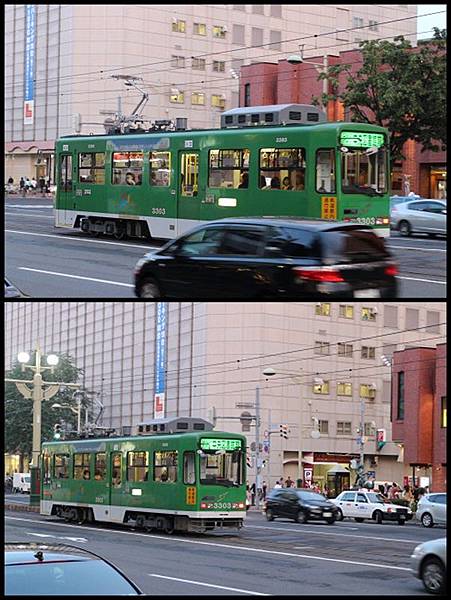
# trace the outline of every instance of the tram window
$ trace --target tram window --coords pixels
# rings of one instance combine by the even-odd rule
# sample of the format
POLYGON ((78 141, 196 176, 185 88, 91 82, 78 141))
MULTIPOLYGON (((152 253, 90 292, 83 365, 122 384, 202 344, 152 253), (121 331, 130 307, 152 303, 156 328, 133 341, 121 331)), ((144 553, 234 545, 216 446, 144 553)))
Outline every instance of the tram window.
POLYGON ((43 472, 44 470, 43 477, 43 483, 46 484, 50 483, 51 479, 51 455, 50 455, 46 453, 43 456, 43 466, 44 464, 43 472))
POLYGON ((59 479, 68 478, 69 476, 69 455, 65 454, 56 454, 54 457, 54 474, 55 478, 59 479))
POLYGON ((94 480, 104 480, 106 476, 106 453, 96 453, 95 456, 95 469, 94 480))
POLYGON ((63 191, 68 191, 72 189, 72 155, 60 155, 60 167, 59 171, 60 175, 59 181, 59 185, 63 191))
POLYGON ((177 481, 177 475, 178 453, 177 451, 154 451, 154 480, 160 482, 173 482, 177 481))
POLYGON ((79 159, 79 182, 84 183, 105 184, 105 153, 79 153, 78 157, 79 159))
POLYGON ((136 186, 142 184, 143 162, 143 152, 115 152, 113 155, 113 162, 112 181, 113 185, 125 185, 136 186))
POLYGON ((122 478, 121 474, 122 468, 122 455, 117 453, 113 455, 112 468, 112 483, 113 487, 120 487, 122 482, 122 478))
POLYGON ((248 187, 248 179, 250 151, 247 149, 238 149, 236 150, 211 150, 209 153, 209 187, 214 188, 231 188, 235 189, 248 187))
POLYGON ((150 169, 151 185, 158 187, 166 187, 170 185, 170 180, 171 158, 170 152, 150 152, 150 169))
POLYGON ((335 193, 335 153, 333 149, 326 149, 322 150, 318 150, 316 154, 316 191, 320 193, 335 193))
POLYGON ((234 451, 232 452, 225 452, 222 454, 203 454, 200 458, 200 483, 207 485, 223 485, 227 486, 234 485, 240 485, 242 482, 241 451, 234 451))
POLYGON ((138 482, 148 481, 148 452, 128 452, 127 481, 138 482))
POLYGON ((180 174, 180 180, 181 196, 197 196, 198 192, 198 182, 199 158, 197 153, 182 153, 181 157, 180 174))
POLYGON ((74 456, 73 479, 78 480, 90 480, 90 453, 75 453, 74 456))
POLYGON ((295 191, 304 190, 305 186, 305 150, 301 148, 284 149, 266 148, 260 149, 260 180, 259 185, 260 189, 271 190, 276 189, 286 191, 295 191))
POLYGON ((183 482, 186 484, 195 484, 195 456, 194 452, 184 452, 184 459, 183 482))

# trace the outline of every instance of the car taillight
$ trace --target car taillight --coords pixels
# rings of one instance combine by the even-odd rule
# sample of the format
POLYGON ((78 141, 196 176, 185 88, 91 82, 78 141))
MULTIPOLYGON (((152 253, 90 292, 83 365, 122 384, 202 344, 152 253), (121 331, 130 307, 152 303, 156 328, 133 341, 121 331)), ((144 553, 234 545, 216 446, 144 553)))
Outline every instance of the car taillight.
POLYGON ((293 270, 296 277, 301 280, 305 280, 323 282, 343 282, 344 280, 339 271, 329 267, 314 269, 308 269, 296 267, 293 270))
POLYGON ((399 273, 398 269, 396 265, 390 265, 386 267, 384 271, 386 275, 391 276, 395 276, 399 273))

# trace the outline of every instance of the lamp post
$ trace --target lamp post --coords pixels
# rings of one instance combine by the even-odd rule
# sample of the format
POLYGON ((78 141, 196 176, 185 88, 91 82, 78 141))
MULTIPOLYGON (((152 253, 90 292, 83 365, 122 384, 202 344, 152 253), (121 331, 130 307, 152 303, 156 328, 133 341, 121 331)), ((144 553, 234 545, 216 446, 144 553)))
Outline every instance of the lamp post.
MULTIPOLYGON (((72 407, 71 405, 67 404, 54 403, 50 408, 68 408, 75 414, 77 414, 77 434, 80 435, 81 431, 81 403, 84 396, 83 392, 79 391, 75 391, 73 395, 73 399, 77 402, 77 408, 72 407)), ((87 420, 87 416, 88 410, 86 407, 86 422, 87 420)))
MULTIPOLYGON (((328 55, 326 54, 323 55, 323 62, 321 63, 316 62, 307 60, 304 59, 303 52, 304 45, 299 45, 299 54, 295 54, 288 57, 287 60, 289 63, 294 65, 303 63, 308 64, 314 65, 319 73, 323 73, 327 75, 329 66, 328 59, 328 55)), ((328 80, 326 76, 323 80, 323 94, 327 96, 328 90, 328 80)), ((326 100, 322 105, 325 112, 327 108, 326 100)))
POLYGON ((17 357, 23 373, 27 367, 35 373, 32 380, 24 380, 7 378, 5 381, 15 383, 18 390, 24 398, 33 400, 33 421, 32 444, 32 462, 30 466, 31 482, 30 505, 39 505, 40 495, 40 479, 39 475, 41 440, 41 404, 43 400, 47 400, 53 397, 59 390, 62 385, 79 388, 81 384, 63 384, 55 382, 43 382, 42 373, 45 370, 50 370, 53 375, 54 368, 59 362, 58 356, 51 354, 47 356, 47 366, 42 366, 42 352, 38 342, 36 346, 35 365, 26 364, 30 361, 30 355, 25 352, 20 352, 17 357), (32 389, 26 384, 32 384, 32 389))

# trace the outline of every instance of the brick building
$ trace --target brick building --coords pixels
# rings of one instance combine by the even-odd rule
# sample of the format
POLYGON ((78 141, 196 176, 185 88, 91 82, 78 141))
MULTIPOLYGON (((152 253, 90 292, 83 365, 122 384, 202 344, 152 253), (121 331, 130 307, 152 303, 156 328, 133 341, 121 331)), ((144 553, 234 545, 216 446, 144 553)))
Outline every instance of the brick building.
MULTIPOLYGON (((295 103, 310 104, 313 97, 319 97, 323 91, 323 82, 318 80, 317 66, 305 62, 298 64, 291 64, 286 60, 281 60, 277 63, 263 62, 246 65, 241 68, 240 97, 240 106, 252 106, 295 103)), ((446 152, 422 151, 422 146, 412 140, 404 144, 403 153, 406 160, 394 162, 390 189, 393 194, 403 195, 411 191, 428 198, 446 198, 446 152)), ((362 67, 362 55, 359 49, 340 52, 338 55, 328 55, 328 65, 331 66, 343 63, 351 65, 351 71, 354 75, 362 67)), ((349 112, 344 110, 341 101, 330 101, 327 107, 327 117, 329 121, 350 120, 349 112)), ((322 65, 324 56, 309 56, 306 60, 322 65)), ((346 81, 346 75, 342 73, 339 78, 339 87, 344 88, 346 81)))
POLYGON ((394 352, 393 357, 392 400, 392 440, 404 447, 404 463, 410 465, 415 482, 419 485, 421 476, 430 478, 430 491, 446 491, 446 437, 447 417, 446 394, 446 343, 433 348, 414 347, 394 352))

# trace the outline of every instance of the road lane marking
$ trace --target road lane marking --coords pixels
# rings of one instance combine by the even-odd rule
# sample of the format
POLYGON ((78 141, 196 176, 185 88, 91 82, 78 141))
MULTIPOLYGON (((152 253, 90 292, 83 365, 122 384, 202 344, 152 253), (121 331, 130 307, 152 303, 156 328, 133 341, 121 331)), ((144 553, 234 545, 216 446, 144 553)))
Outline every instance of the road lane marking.
POLYGON ((18 267, 18 270, 22 270, 41 273, 53 275, 63 277, 78 279, 109 284, 114 285, 132 288, 135 286, 133 284, 129 284, 100 279, 96 278, 92 278, 81 276, 67 274, 54 272, 43 270, 24 267, 18 267))
POLYGON ((396 276, 397 279, 401 279, 415 281, 426 282, 430 283, 446 285, 447 283, 446 281, 442 281, 430 280, 426 279, 416 278, 401 276, 396 276))
POLYGON ((148 574, 149 576, 154 577, 187 583, 202 586, 232 591, 255 595, 268 596, 272 594, 263 593, 247 590, 242 589, 223 586, 211 584, 189 580, 172 577, 162 575, 154 574, 148 574))
MULTIPOLYGON (((273 554, 279 556, 284 556, 341 563, 378 568, 406 571, 410 572, 410 568, 378 563, 358 562, 349 560, 329 558, 309 555, 256 548, 245 546, 237 546, 228 544, 187 539, 170 536, 163 536, 154 534, 150 535, 149 534, 123 530, 115 531, 101 527, 94 527, 93 531, 100 531, 110 533, 119 533, 123 535, 128 535, 141 537, 145 537, 149 540, 158 539, 170 542, 178 542, 197 545, 201 545, 235 549, 240 550, 265 554, 273 554)), ((76 528, 81 528, 86 532, 87 528, 82 526, 50 521, 39 521, 33 520, 34 525, 41 523, 45 525, 76 528)), ((5 520, 31 521, 30 519, 6 516, 5 520)), ((368 536, 352 536, 364 539, 368 539, 368 536)), ((422 542, 412 541, 411 544, 417 544, 422 542)), ((379 538, 370 538, 374 540, 379 538)))
POLYGON ((27 232, 6 229, 5 232, 9 232, 18 234, 45 237, 55 238, 61 240, 78 241, 90 243, 94 243, 110 245, 123 246, 131 247, 136 248, 141 248, 149 250, 155 249, 159 249, 159 247, 137 245, 133 244, 129 244, 99 240, 95 240, 78 237, 72 237, 68 235, 63 235, 47 234, 27 232))
POLYGON ((399 249, 404 250, 402 249, 411 250, 427 251, 431 252, 435 251, 440 252, 444 252, 448 251, 446 249, 432 248, 431 249, 427 248, 416 247, 400 246, 394 246, 388 245, 385 247, 393 249, 399 249))
POLYGON ((5 215, 25 217, 36 218, 40 218, 52 220, 55 218, 52 216, 50 216, 38 214, 30 214, 17 213, 5 212, 5 215))
POLYGON ((47 205, 30 205, 10 204, 6 204, 5 207, 8 208, 37 209, 43 209, 41 208, 49 209, 53 209, 53 204, 47 205))

